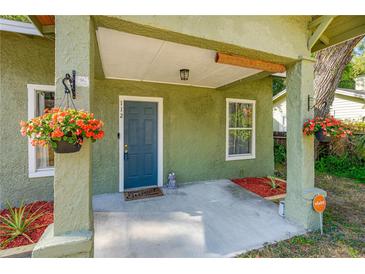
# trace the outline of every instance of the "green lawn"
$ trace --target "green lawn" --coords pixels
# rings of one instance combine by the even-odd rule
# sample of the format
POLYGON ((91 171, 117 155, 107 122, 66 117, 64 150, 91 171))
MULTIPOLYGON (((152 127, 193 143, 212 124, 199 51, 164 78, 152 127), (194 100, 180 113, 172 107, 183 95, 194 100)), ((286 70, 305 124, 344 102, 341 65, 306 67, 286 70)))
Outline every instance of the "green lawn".
POLYGON ((321 236, 319 232, 313 232, 303 236, 298 236, 285 241, 263 247, 263 248, 246 253, 239 256, 244 258, 261 257, 326 257, 365 257, 365 184, 355 182, 354 180, 336 177, 325 174, 317 174, 316 179, 316 186, 325 190, 328 192, 327 204, 327 208, 324 214, 324 235, 321 236))

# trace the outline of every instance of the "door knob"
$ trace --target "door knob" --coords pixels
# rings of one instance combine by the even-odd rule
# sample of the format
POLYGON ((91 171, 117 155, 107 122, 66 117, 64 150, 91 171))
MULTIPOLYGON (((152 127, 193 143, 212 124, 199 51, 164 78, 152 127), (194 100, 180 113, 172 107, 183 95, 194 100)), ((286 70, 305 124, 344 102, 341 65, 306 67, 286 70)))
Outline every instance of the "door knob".
POLYGON ((128 160, 128 146, 126 143, 124 146, 124 160, 128 160))

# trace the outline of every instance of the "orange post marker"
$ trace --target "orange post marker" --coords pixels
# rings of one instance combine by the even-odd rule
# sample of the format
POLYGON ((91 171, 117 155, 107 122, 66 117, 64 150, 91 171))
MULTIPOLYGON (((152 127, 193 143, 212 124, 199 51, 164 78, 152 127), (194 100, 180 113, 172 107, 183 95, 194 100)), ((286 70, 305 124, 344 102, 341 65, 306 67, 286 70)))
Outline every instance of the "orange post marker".
POLYGON ((314 197, 312 205, 313 205, 313 209, 318 213, 323 213, 326 207, 326 200, 324 196, 320 194, 319 194, 314 197))

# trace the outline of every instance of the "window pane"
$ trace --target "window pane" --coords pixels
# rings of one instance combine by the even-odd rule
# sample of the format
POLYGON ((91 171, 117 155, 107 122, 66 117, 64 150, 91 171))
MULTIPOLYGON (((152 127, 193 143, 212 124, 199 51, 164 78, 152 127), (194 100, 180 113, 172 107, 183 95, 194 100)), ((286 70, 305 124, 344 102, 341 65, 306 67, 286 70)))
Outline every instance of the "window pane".
MULTIPOLYGON (((54 153, 53 149, 47 146, 44 147, 36 146, 35 151, 36 149, 36 169, 42 169, 49 168, 54 166, 54 153)), ((36 106, 36 116, 39 116, 43 114, 45 109, 48 108, 53 108, 55 103, 54 96, 54 92, 49 92, 37 91, 37 94, 36 99, 37 97, 36 106)))
POLYGON ((249 154, 251 153, 252 135, 252 131, 250 130, 229 130, 229 155, 249 154))
POLYGON ((43 147, 39 146, 36 146, 36 168, 37 170, 40 169, 50 168, 54 166, 54 150, 47 146, 43 147))
POLYGON ((53 108, 55 104, 54 93, 55 92, 51 92, 37 91, 37 95, 36 110, 35 116, 39 116, 43 114, 44 114, 44 110, 47 109, 53 108))
POLYGON ((252 104, 244 103, 229 103, 229 127, 232 128, 251 128, 252 126, 252 120, 253 106, 252 104))

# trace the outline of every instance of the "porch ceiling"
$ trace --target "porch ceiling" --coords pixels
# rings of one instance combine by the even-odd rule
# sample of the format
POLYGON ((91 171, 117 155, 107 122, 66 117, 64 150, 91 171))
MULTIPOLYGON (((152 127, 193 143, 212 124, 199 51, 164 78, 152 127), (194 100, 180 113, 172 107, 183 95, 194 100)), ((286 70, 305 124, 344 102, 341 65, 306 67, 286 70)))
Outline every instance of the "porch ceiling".
POLYGON ((103 69, 106 78, 113 79, 122 79, 175 84, 217 88, 261 72, 262 70, 241 67, 215 63, 216 51, 161 40, 100 27, 97 31, 97 37, 103 69), (190 70, 189 80, 185 81, 181 80, 179 70, 185 68, 190 70))

